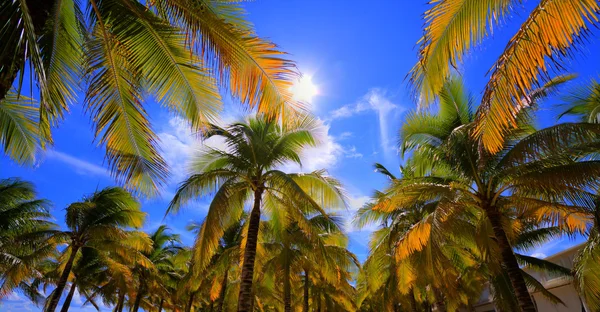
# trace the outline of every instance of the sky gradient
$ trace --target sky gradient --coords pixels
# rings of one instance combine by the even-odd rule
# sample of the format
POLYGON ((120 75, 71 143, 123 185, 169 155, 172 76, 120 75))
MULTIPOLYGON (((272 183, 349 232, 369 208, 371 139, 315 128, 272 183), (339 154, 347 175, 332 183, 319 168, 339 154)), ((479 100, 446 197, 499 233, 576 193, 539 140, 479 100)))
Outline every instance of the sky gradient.
MULTIPOLYGON (((426 1, 359 1, 260 0, 243 4, 259 35, 275 42, 297 62, 300 70, 311 77, 318 90, 311 108, 323 124, 320 130, 321 146, 304 151, 302 169, 290 166, 288 170, 304 170, 327 169, 331 175, 341 180, 349 194, 349 210, 342 213, 347 217, 346 229, 350 238, 350 249, 363 261, 367 255, 370 229, 355 229, 350 222, 352 214, 367 201, 373 190, 383 188, 387 180, 373 171, 373 163, 380 162, 396 174, 402 161, 396 150, 398 129, 407 111, 416 109, 417 103, 410 95, 405 77, 416 61, 418 47, 416 43, 421 35, 422 15, 427 8, 426 1)), ((35 167, 21 167, 4 156, 0 157, 0 178, 18 177, 35 183, 41 197, 52 201, 55 221, 62 226, 65 206, 98 189, 115 184, 106 169, 103 150, 94 140, 90 118, 76 105, 54 134, 55 144, 40 159, 35 167)), ((200 222, 207 213, 208 198, 189 205, 178 214, 165 216, 165 210, 176 186, 186 175, 185 162, 200 144, 184 123, 150 101, 148 108, 154 130, 159 134, 164 155, 171 168, 172 177, 160 197, 142 198, 143 208, 150 215, 145 230, 152 231, 164 222, 174 231, 180 233, 185 243, 192 244, 193 234, 185 231, 185 225, 192 221, 200 222)), ((488 39, 468 55, 459 69, 475 97, 479 98, 488 77, 486 73, 528 13, 512 17, 488 39)), ((592 36, 576 59, 566 64, 568 71, 580 74, 576 84, 598 76, 600 69, 598 35, 595 40, 592 36)), ((543 102, 538 117, 539 127, 556 123, 556 111, 550 108, 561 101, 556 95, 543 102)), ((249 112, 227 96, 221 118, 224 123, 241 119, 249 112)), ((19 294, 15 294, 0 306, 1 311, 39 311, 19 294)), ((572 245, 578 241, 564 237, 529 252, 539 256, 548 255, 572 245)), ((81 307, 82 301, 77 295, 70 311, 94 311, 91 307, 81 307)), ((206 142, 218 147, 220 141, 206 142)))

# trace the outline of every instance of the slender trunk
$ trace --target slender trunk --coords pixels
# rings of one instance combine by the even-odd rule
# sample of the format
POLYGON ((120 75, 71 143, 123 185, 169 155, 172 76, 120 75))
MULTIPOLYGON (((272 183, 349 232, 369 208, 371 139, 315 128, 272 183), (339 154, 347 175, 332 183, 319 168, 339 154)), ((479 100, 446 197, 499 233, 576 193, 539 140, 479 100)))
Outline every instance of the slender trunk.
POLYGON ((209 308, 209 312, 213 312, 214 310, 214 301, 211 301, 210 304, 209 308))
POLYGON ((61 309, 61 312, 66 312, 68 311, 74 294, 76 287, 77 286, 73 283, 71 286, 70 290, 67 297, 66 298, 61 309))
MULTIPOLYGON (((12 37, 8 38, 7 42, 3 42, 0 57, 0 102, 4 99, 11 88, 17 76, 18 72, 25 62, 25 44, 18 45, 21 38, 18 33, 12 33, 12 37)), ((56 1, 54 0, 25 0, 33 24, 35 33, 38 38, 43 34, 44 27, 48 21, 56 1)), ((22 22, 19 18, 12 18, 8 21, 8 32, 22 22)))
POLYGON ((114 309, 115 312, 122 312, 125 298, 125 294, 121 291, 123 290, 119 290, 118 293, 118 300, 116 305, 114 309))
POLYGON ((320 293, 317 293, 316 297, 317 305, 317 312, 321 312, 322 304, 321 300, 321 296, 320 293))
POLYGON ((159 304, 158 311, 159 312, 163 311, 162 310, 163 305, 164 303, 164 299, 161 299, 159 304))
POLYGON ((285 260, 284 267, 283 285, 284 295, 284 311, 286 312, 290 312, 292 311, 291 306, 291 295, 290 274, 290 264, 286 261, 285 260))
POLYGON ((309 289, 310 285, 309 276, 309 271, 308 269, 304 269, 305 273, 304 292, 303 312, 308 312, 309 310, 309 289))
POLYGON ((491 208, 486 210, 487 214, 492 226, 494 233, 501 255, 502 267, 507 273, 513 287, 519 305, 522 312, 536 312, 535 306, 529 293, 523 276, 520 270, 519 265, 515 256, 511 245, 502 226, 501 215, 497 210, 491 208))
POLYGON ((193 300, 194 300, 195 292, 192 292, 190 295, 189 299, 186 305, 185 312, 192 312, 193 300))
POLYGON ((58 282, 55 290, 51 298, 47 308, 45 312, 54 312, 56 308, 61 297, 67 282, 76 256, 79 248, 78 246, 73 246, 68 260, 58 282))
POLYGON ((222 312, 224 307, 226 291, 226 289, 228 282, 228 276, 229 270, 226 270, 224 274, 224 276, 221 289, 220 292, 219 300, 217 304, 216 311, 218 312, 222 312))
POLYGON ((246 245, 244 253, 238 302, 238 312, 249 312, 253 311, 253 297, 252 288, 254 268, 258 235, 260 224, 260 209, 263 190, 260 188, 254 192, 254 205, 250 215, 249 225, 248 225, 246 245))
POLYGON ((414 294, 414 290, 412 287, 409 292, 409 294, 410 308, 412 312, 418 312, 418 305, 415 298, 414 294))
POLYGON ((142 284, 142 278, 140 278, 140 284, 141 284, 136 295, 136 296, 133 307, 132 307, 131 311, 134 312, 138 312, 140 304, 142 299, 145 294, 145 289, 142 284))

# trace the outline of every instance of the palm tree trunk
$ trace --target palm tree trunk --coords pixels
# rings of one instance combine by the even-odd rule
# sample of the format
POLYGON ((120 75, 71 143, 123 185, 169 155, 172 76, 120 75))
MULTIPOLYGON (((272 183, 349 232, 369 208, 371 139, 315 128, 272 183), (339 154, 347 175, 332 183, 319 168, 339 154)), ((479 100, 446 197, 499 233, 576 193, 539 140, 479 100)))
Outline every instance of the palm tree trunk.
POLYGON ((305 269, 305 274, 304 293, 303 312, 308 312, 309 310, 309 286, 310 288, 309 279, 309 270, 307 269, 305 269))
POLYGON ((118 299, 117 304, 116 304, 114 309, 112 310, 115 312, 122 312, 125 298, 125 294, 121 291, 123 290, 118 290, 118 299))
POLYGON ((284 311, 286 312, 290 312, 292 311, 291 306, 291 295, 290 274, 290 264, 286 261, 284 269, 283 283, 284 283, 283 287, 284 293, 284 311))
POLYGON ((161 299, 159 304, 158 311, 159 312, 163 311, 162 310, 163 305, 164 303, 164 299, 161 299))
POLYGON ((77 286, 73 283, 67 297, 66 298, 61 309, 61 312, 68 312, 76 287, 77 286))
POLYGON ((192 311, 193 301, 194 300, 195 292, 192 292, 190 295, 189 299, 186 305, 185 312, 190 312, 192 311))
POLYGON ((519 265, 515 256, 512 248, 502 225, 501 218, 501 214, 496 210, 492 208, 488 208, 486 211, 492 226, 494 233, 501 255, 502 266, 507 273, 513 287, 520 308, 522 312, 536 312, 535 306, 529 293, 523 276, 520 270, 519 265))
MULTIPOLYGON (((134 312, 138 312, 141 301, 141 300, 145 294, 145 290, 142 284, 140 286, 136 295, 136 296, 133 307, 132 307, 131 311, 134 312)), ((142 283, 142 279, 140 277, 140 283, 142 283)))
POLYGON ((76 256, 79 249, 77 246, 73 246, 69 258, 61 275, 57 284, 57 286, 49 302, 46 312, 54 312, 56 308, 61 297, 67 282, 76 256))
POLYGON ((252 288, 254 268, 255 259, 259 228, 260 228, 260 208, 263 189, 259 188, 254 192, 254 205, 250 215, 246 244, 243 261, 239 294, 238 301, 238 312, 249 312, 253 311, 253 299, 252 288))
MULTIPOLYGON (((0 102, 4 99, 11 88, 19 70, 25 62, 25 45, 21 45, 16 53, 9 48, 17 47, 20 36, 17 34, 13 34, 12 38, 7 42, 3 42, 3 48, 7 47, 6 51, 0 54, 0 102)), ((52 9, 55 5, 56 0, 25 0, 34 28, 34 32, 38 37, 43 34, 43 30, 52 12, 52 9)), ((20 22, 19 19, 14 18, 10 20, 9 30, 20 22)))
POLYGON ((118 308, 117 312, 122 312, 124 307, 125 298, 125 294, 124 292, 119 295, 118 308))
POLYGON ((409 292, 409 294, 410 308, 412 312, 418 312, 418 305, 415 298, 414 294, 414 290, 412 287, 409 292))
POLYGON ((317 303, 317 312, 321 312, 322 304, 321 300, 321 296, 320 293, 317 293, 316 297, 317 303))
POLYGON ((226 289, 228 281, 228 276, 229 270, 226 270, 224 274, 224 276, 221 289, 218 303, 216 309, 217 312, 222 312, 224 307, 226 291, 226 289))

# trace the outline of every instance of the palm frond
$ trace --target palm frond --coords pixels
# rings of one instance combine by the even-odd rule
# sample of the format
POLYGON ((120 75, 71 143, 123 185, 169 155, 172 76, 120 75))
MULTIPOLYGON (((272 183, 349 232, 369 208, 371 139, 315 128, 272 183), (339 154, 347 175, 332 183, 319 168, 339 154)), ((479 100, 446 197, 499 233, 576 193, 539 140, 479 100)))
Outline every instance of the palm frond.
POLYGON ((549 80, 548 68, 553 65, 560 66, 559 60, 560 56, 568 56, 581 38, 585 37, 588 25, 599 22, 597 14, 600 10, 600 4, 594 0, 579 1, 573 0, 545 0, 540 2, 509 43, 493 68, 490 79, 484 91, 482 103, 478 110, 476 123, 475 134, 482 142, 487 151, 496 152, 502 148, 504 134, 510 129, 516 127, 516 120, 518 112, 527 104, 519 100, 524 98, 542 82, 549 80))
POLYGON ((10 157, 12 160, 21 164, 31 164, 35 163, 36 157, 41 147, 38 125, 38 105, 31 99, 24 96, 19 97, 13 93, 9 93, 0 103, 0 144, 2 145, 4 154, 10 157))
POLYGON ((485 38, 494 25, 500 22, 511 10, 516 1, 510 0, 479 1, 474 0, 441 0, 432 2, 435 6, 424 13, 425 22, 424 33, 420 40, 419 57, 418 63, 414 66, 409 74, 410 80, 415 90, 415 95, 421 98, 421 102, 426 105, 431 102, 441 89, 446 80, 451 74, 451 66, 456 68, 466 53, 485 38))

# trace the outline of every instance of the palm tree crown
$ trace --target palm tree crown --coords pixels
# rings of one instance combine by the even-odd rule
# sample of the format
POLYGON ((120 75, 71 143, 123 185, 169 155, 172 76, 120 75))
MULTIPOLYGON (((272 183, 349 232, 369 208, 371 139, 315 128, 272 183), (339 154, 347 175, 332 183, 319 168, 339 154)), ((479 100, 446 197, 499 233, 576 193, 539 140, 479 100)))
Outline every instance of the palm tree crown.
POLYGON ((278 203, 283 203, 289 215, 299 217, 309 212, 324 213, 323 207, 337 207, 344 206, 343 195, 338 182, 319 172, 304 174, 288 174, 276 168, 290 162, 301 163, 299 151, 305 146, 315 144, 315 140, 311 132, 314 122, 309 118, 301 119, 289 124, 278 125, 276 122, 260 116, 243 123, 236 123, 224 128, 215 126, 205 133, 205 137, 219 136, 225 139, 226 150, 221 150, 210 148, 203 152, 194 165, 195 173, 182 183, 170 205, 170 210, 176 210, 187 201, 214 191, 215 194, 210 205, 208 214, 199 233, 195 248, 195 264, 200 271, 206 267, 211 256, 216 250, 221 236, 226 228, 239 220, 246 202, 252 198, 253 202, 246 238, 238 310, 243 311, 251 311, 252 303, 251 292, 255 257, 263 197, 266 209, 276 209, 278 203))

